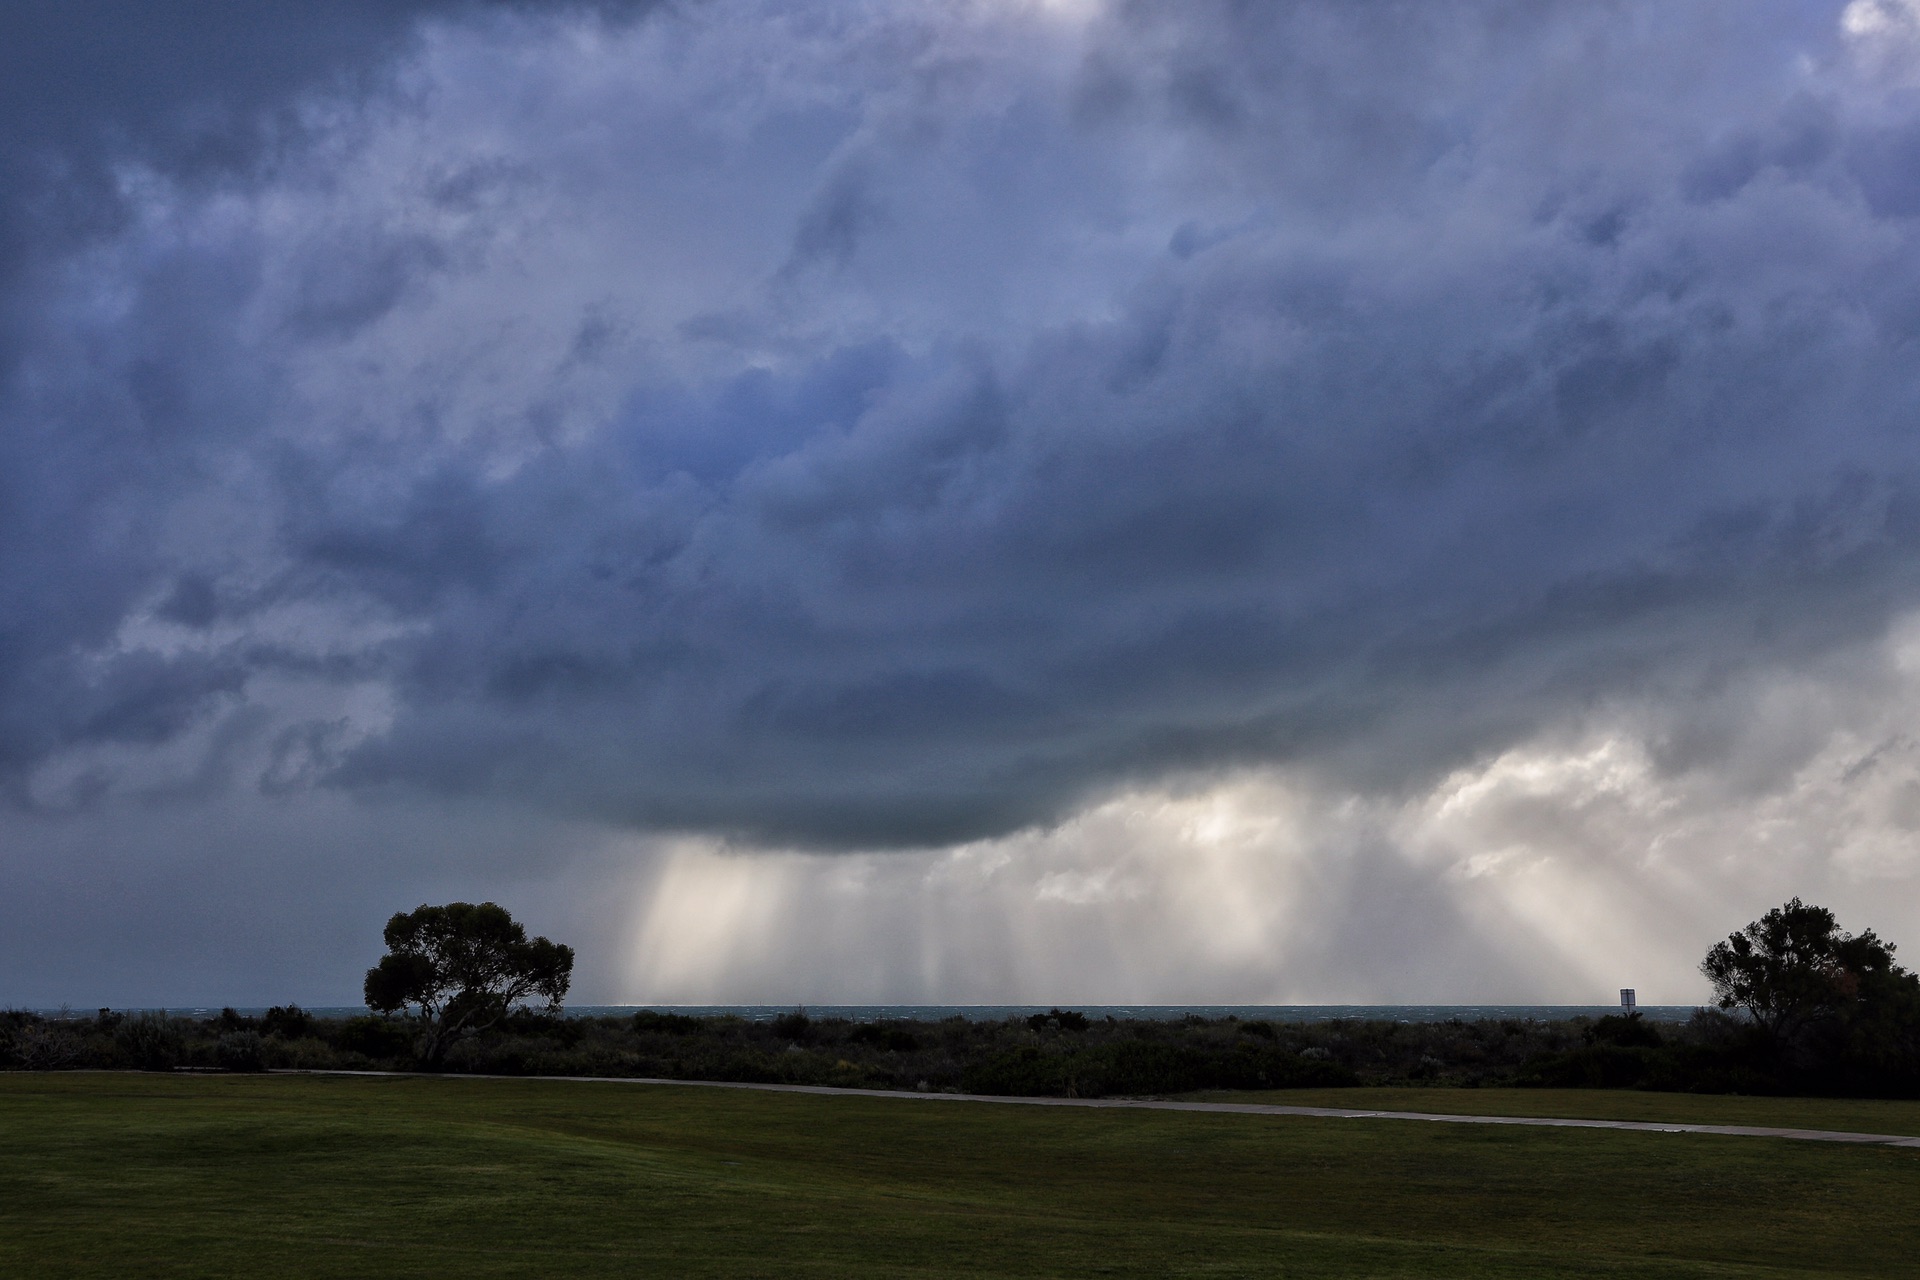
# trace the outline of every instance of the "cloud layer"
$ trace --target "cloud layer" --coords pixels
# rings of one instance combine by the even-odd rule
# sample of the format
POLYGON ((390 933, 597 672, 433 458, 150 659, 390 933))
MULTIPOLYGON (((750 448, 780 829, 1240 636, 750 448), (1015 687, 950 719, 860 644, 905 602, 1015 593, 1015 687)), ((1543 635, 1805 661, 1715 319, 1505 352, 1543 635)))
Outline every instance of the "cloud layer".
MULTIPOLYGON (((1622 902, 1671 892, 1645 862, 1696 805, 1692 868, 1718 859, 1744 805, 1791 795, 1823 761, 1898 757, 1899 625, 1919 601, 1920 23, 1907 3, 1508 5, 789 4, 724 0, 680 7, 333 6, 324 43, 211 6, 169 22, 102 5, 108 49, 212 51, 166 76, 158 59, 74 47, 24 9, 11 42, 25 89, 0 103, 8 155, 5 382, 0 391, 0 776, 19 841, 8 875, 41 875, 57 830, 130 833, 166 814, 506 813, 525 825, 523 869, 565 864, 582 829, 642 847, 892 853, 895 878, 987 846, 1028 849, 1021 911, 1126 880, 1127 841, 1088 835, 1114 808, 1251 787, 1298 829, 1219 895, 1270 902, 1247 972, 1303 952, 1295 919, 1314 891, 1431 928, 1440 971, 1483 986, 1514 954, 1487 942, 1486 891, 1423 863, 1446 831, 1452 867, 1499 856, 1487 831, 1405 816, 1518 760, 1620 758, 1667 815, 1552 844, 1570 868, 1626 865, 1622 902), (1818 687, 1822 715, 1777 716, 1778 690, 1818 687), (1344 848, 1365 846, 1379 876, 1333 877, 1344 848), (1065 871, 1034 851, 1080 840, 1065 871)), ((1897 846, 1906 809, 1836 800, 1828 848, 1897 846)), ((1532 925, 1564 965, 1582 870, 1532 925)), ((1149 902, 1177 900, 1194 864, 1164 832, 1149 902)), ((1779 881, 1751 862, 1697 895, 1714 932, 1729 886, 1779 881)), ((381 849, 396 893, 440 857, 381 849)), ((1575 826, 1605 785, 1537 803, 1575 826)), ((1202 926, 1176 913, 1152 925, 1172 948, 1202 926)), ((1101 964, 1095 950, 1028 969, 1068 974, 1101 964)), ((1911 859, 1884 853, 1873 875, 1911 875, 1911 859)))

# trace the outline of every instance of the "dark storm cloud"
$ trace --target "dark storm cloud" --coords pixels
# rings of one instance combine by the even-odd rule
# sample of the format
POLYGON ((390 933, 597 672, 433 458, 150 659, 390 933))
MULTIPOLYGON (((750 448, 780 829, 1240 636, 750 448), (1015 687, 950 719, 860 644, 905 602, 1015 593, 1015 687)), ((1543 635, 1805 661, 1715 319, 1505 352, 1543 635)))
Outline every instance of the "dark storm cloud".
POLYGON ((101 12, 104 46, 43 34, 53 10, 18 10, 35 63, 3 113, 38 169, 13 217, 45 276, 23 293, 37 318, 4 412, 0 758, 19 790, 63 750, 179 739, 296 678, 383 689, 379 715, 303 705, 257 721, 260 787, 488 796, 616 823, 820 846, 942 844, 1053 820, 1115 786, 1187 772, 1284 761, 1389 790, 1431 777, 1607 697, 1680 703, 1726 676, 1870 641, 1918 600, 1920 267, 1911 100, 1855 73, 1834 6, 1291 4, 1116 8, 1070 36, 1015 8, 1074 55, 1051 62, 949 15, 698 5, 628 29, 562 10, 483 21, 465 6, 339 6, 286 23, 221 7, 101 12), (743 78, 721 101, 672 77, 709 63, 743 78), (331 103, 282 138, 269 126, 296 101, 331 103), (408 50, 404 88, 371 72, 408 50))
POLYGON ((249 6, 191 0, 159 5, 116 0, 23 0, 8 7, 0 37, 0 163, 7 195, 0 208, 0 279, 9 281, 35 254, 67 250, 76 237, 106 232, 121 224, 126 213, 110 171, 113 164, 135 156, 175 173, 198 177, 244 170, 295 121, 290 110, 299 92, 331 81, 373 78, 422 16, 480 8, 463 0, 380 3, 369 0, 330 0, 296 6, 249 6))
MULTIPOLYGON (((74 333, 43 361, 71 383, 51 398, 23 381, 14 357, 46 340, 49 273, 85 247, 126 228, 132 202, 115 172, 132 163, 190 185, 247 179, 277 150, 302 143, 301 96, 322 90, 373 92, 426 18, 478 17, 509 6, 472 0, 330 0, 299 6, 25 0, 0 17, 0 374, 10 385, 0 451, 0 678, 0 754, 17 784, 19 767, 76 740, 162 739, 198 718, 210 694, 232 692, 238 678, 233 662, 134 660, 93 676, 75 671, 74 650, 103 643, 167 568, 143 546, 160 514, 202 471, 205 452, 227 448, 250 410, 229 394, 247 380, 224 367, 232 314, 250 283, 246 249, 217 247, 146 273, 132 317, 141 350, 101 351, 119 345, 109 333, 74 333)), ((287 319, 297 332, 346 325, 375 313, 408 279, 405 248, 388 245, 374 262, 346 265, 335 255, 287 319)), ((203 627, 216 617, 217 596, 207 575, 188 569, 158 612, 164 618, 203 627)))

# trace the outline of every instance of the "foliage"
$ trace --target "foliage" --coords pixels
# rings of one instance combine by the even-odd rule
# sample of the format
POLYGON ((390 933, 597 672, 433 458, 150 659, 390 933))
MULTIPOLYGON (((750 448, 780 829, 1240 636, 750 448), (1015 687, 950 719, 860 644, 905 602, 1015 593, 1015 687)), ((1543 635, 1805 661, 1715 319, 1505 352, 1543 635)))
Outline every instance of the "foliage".
POLYGON ((1005 1095, 1050 1095, 1078 1097, 1178 1093, 1206 1089, 1262 1089, 1356 1085, 1359 1079, 1346 1066, 1242 1043, 1224 1052, 1210 1052, 1193 1046, 1138 1040, 1123 1040, 1096 1047, 1073 1047, 1061 1053, 1047 1053, 1037 1046, 1025 1046, 978 1063, 963 1078, 968 1092, 1005 1095))
POLYGON ((1911 1090, 1920 1082, 1920 979, 1893 961, 1894 947, 1868 930, 1855 937, 1840 928, 1832 911, 1795 898, 1713 946, 1701 964, 1722 1010, 1743 1010, 1757 1031, 1775 1074, 1791 1085, 1848 1091, 1911 1090))
POLYGON ((60 1070, 84 1065, 87 1051, 85 1041, 69 1028, 49 1024, 33 1015, 22 1011, 8 1011, 0 1020, 0 1065, 33 1071, 60 1070))
POLYGON ((653 1010, 640 1010, 633 1015, 631 1024, 634 1031, 642 1034, 657 1032, 675 1035, 689 1035, 698 1033, 705 1026, 701 1019, 682 1014, 664 1013, 653 1010))
POLYGON ((1699 967, 1712 983, 1719 1008, 1743 1010, 1776 1041, 1793 1042, 1815 1024, 1836 1017, 1851 1003, 1869 994, 1874 981, 1906 973, 1892 961, 1893 947, 1884 943, 1870 930, 1856 937, 1840 929, 1831 910, 1803 903, 1796 897, 1713 946, 1699 967))
POLYGON ((382 1017, 362 1016, 344 1020, 328 1035, 328 1042, 340 1050, 378 1061, 404 1060, 410 1056, 414 1045, 414 1036, 406 1024, 382 1017))
POLYGON ((1829 912, 1795 901, 1726 940, 1709 955, 1710 972, 1723 975, 1731 1010, 1702 1009, 1687 1023, 1658 1023, 1637 1014, 1566 1020, 1492 1019, 1435 1022, 1095 1019, 1064 1009, 999 1021, 866 1021, 813 1017, 798 1009, 764 1020, 643 1010, 624 1017, 562 1017, 557 1004, 571 967, 571 951, 526 934, 497 906, 425 908, 389 922, 390 955, 369 974, 369 987, 418 970, 428 1002, 410 1019, 379 1016, 319 1019, 295 1006, 277 1006, 256 1019, 230 1009, 203 1021, 101 1011, 95 1018, 0 1012, 0 1066, 38 1070, 84 1067, 360 1068, 409 1066, 417 1053, 440 1069, 481 1074, 634 1076, 931 1091, 1101 1096, 1363 1084, 1609 1088, 1713 1093, 1920 1097, 1920 981, 1892 962, 1893 948, 1869 932, 1855 938, 1839 929, 1829 912), (527 1006, 526 985, 544 981, 545 1009, 527 1006))
POLYGON ((248 1073, 266 1071, 264 1039, 256 1032, 251 1030, 237 1030, 222 1034, 216 1044, 216 1055, 219 1065, 227 1071, 248 1073))
POLYGON ((853 1028, 847 1035, 847 1043, 851 1045, 872 1045, 890 1052, 914 1052, 920 1048, 919 1038, 901 1027, 874 1023, 863 1023, 853 1028))
POLYGON ((569 985, 574 956, 572 949, 542 937, 528 939, 523 927, 497 904, 456 902, 442 906, 423 905, 411 913, 395 913, 383 932, 389 953, 366 974, 365 997, 368 1007, 385 1015, 411 1008, 421 1029, 418 1053, 429 1065, 439 1065, 454 1042, 494 1027, 517 1006, 533 997, 543 998, 548 1011, 558 1012, 569 985))
MULTIPOLYGON (((1084 1030, 1063 1030, 1048 1014, 1037 1031, 1025 1019, 861 1022, 787 1014, 763 1021, 643 1011, 623 1017, 561 1017, 521 1007, 493 1026, 449 1044, 439 1068, 484 1074, 638 1076, 942 1091, 1096 1095, 1163 1094, 1195 1089, 1304 1087, 1349 1082, 1390 1087, 1414 1083, 1485 1087, 1507 1084, 1756 1094, 1809 1093, 1862 1096, 1920 1096, 1920 1075, 1910 1041, 1920 1010, 1836 1023, 1823 1058, 1811 1067, 1786 1064, 1751 1018, 1703 1009, 1687 1024, 1619 1016, 1561 1021, 1502 1019, 1416 1023, 1350 1020, 1281 1024, 1224 1020, 1088 1019, 1084 1030)), ((171 1059, 180 1065, 232 1069, 245 1063, 229 1036, 258 1035, 260 1060, 266 1068, 412 1067, 418 1023, 389 1017, 257 1019, 263 1031, 229 1031, 225 1014, 201 1021, 173 1018, 167 1025, 182 1039, 171 1059)), ((19 1011, 0 1017, 0 1066, 44 1069, 141 1065, 128 1046, 145 1034, 137 1017, 50 1019, 19 1011)))
POLYGON ((1056 1007, 1045 1014, 1037 1014, 1029 1016, 1026 1021, 1029 1028, 1036 1031, 1044 1030, 1050 1025, 1062 1031, 1085 1031, 1090 1024, 1085 1015, 1076 1011, 1064 1011, 1056 1007))
POLYGON ((1657 1027, 1637 1012, 1621 1015, 1608 1015, 1601 1018, 1583 1032, 1583 1037, 1588 1044, 1607 1044, 1631 1048, 1659 1048, 1666 1042, 1657 1027))
POLYGON ((113 1032, 118 1046, 132 1066, 145 1071, 171 1071, 181 1063, 185 1046, 184 1029, 164 1013, 146 1012, 120 1023, 113 1032))
POLYGON ((297 1040, 310 1035, 313 1024, 313 1018, 298 1005, 272 1006, 262 1018, 260 1029, 264 1035, 277 1036, 286 1040, 297 1040))

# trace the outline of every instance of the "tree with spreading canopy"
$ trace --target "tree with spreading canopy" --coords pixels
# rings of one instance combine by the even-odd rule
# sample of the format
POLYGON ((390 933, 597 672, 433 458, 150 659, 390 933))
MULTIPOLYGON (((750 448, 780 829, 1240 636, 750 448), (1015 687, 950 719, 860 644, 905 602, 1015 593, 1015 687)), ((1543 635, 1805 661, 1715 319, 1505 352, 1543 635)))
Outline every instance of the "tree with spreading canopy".
POLYGON ((1719 1008, 1744 1010, 1776 1049, 1807 1066, 1845 1062, 1877 1070, 1910 1070, 1915 1048, 1916 1012, 1920 1012, 1920 979, 1893 961, 1894 947, 1868 930, 1856 936, 1841 929, 1831 910, 1795 898, 1711 947, 1700 968, 1713 985, 1719 1008))
POLYGON ((540 937, 528 939, 524 928, 497 904, 456 902, 440 906, 422 905, 413 912, 393 914, 383 932, 389 953, 367 972, 364 990, 367 1007, 385 1016, 410 1008, 421 1025, 419 1056, 430 1065, 439 1065, 454 1042, 493 1027, 517 1007, 537 997, 544 1000, 546 1012, 557 1013, 569 987, 574 954, 571 948, 540 937))

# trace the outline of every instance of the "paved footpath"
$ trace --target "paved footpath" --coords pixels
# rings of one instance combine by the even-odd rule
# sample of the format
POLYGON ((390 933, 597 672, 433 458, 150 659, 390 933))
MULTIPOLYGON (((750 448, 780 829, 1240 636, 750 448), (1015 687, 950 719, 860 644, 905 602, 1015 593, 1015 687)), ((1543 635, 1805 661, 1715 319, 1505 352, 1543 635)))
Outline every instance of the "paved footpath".
MULTIPOLYGON (((1920 1149, 1920 1136, 1892 1135, 1829 1130, 1642 1121, 1453 1114, 1261 1104, 1113 1098, 1095 1099, 1001 1096, 843 1088, 827 1086, 698 1081, 632 1077, 554 1077, 486 1076, 448 1073, 439 1079, 553 1079, 581 1082, 730 1089, 918 1101, 1284 1116, 1615 1130, 1778 1138, 1920 1149)), ((402 1073, 358 1071, 310 1071, 302 1074, 388 1076, 402 1073)))

